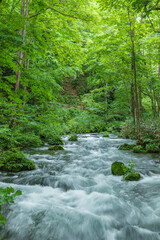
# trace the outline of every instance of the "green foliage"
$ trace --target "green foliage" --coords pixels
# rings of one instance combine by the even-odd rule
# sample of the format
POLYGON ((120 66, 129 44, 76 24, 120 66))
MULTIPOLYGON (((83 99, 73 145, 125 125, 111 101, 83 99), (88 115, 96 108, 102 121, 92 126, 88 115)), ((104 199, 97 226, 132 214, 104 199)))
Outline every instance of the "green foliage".
POLYGON ((109 133, 108 132, 104 132, 103 135, 103 137, 109 137, 109 133))
POLYGON ((72 133, 70 132, 77 133, 82 133, 97 132, 101 132, 105 130, 106 130, 106 126, 105 119, 102 117, 98 116, 95 114, 91 114, 87 111, 77 110, 78 114, 75 114, 75 117, 71 118, 68 122, 67 120, 65 131, 68 133, 72 133))
POLYGON ((126 143, 122 145, 119 147, 119 150, 131 150, 136 146, 134 145, 126 144, 126 143))
POLYGON ((14 137, 10 129, 4 126, 4 128, 0 128, 0 149, 3 150, 12 148, 16 146, 17 142, 14 137))
POLYGON ((139 145, 137 145, 133 148, 133 152, 138 153, 145 153, 146 151, 143 146, 139 145))
POLYGON ((125 167, 124 170, 123 178, 125 178, 125 180, 130 181, 138 181, 140 179, 140 175, 138 171, 134 169, 135 165, 133 161, 134 160, 130 160, 128 165, 126 169, 125 167))
POLYGON ((17 144, 16 144, 17 146, 22 148, 33 147, 38 147, 42 145, 43 143, 39 136, 36 136, 34 132, 22 134, 23 133, 19 132, 18 135, 15 136, 15 137, 17 144))
POLYGON ((147 152, 150 153, 159 153, 160 151, 160 146, 158 142, 158 144, 156 143, 150 143, 152 144, 147 144, 146 147, 145 146, 147 152))
POLYGON ((31 160, 27 159, 23 152, 18 150, 14 148, 6 151, 1 152, 0 159, 0 170, 5 171, 13 172, 17 172, 27 170, 33 170, 35 169, 35 165, 31 160))
POLYGON ((51 151, 64 150, 63 146, 59 145, 55 145, 51 146, 47 149, 51 151))
POLYGON ((49 129, 43 129, 40 133, 40 138, 45 142, 47 142, 52 145, 63 145, 63 142, 60 136, 58 135, 53 131, 49 131, 49 129))
POLYGON ((72 134, 69 138, 68 141, 77 141, 78 140, 78 136, 76 134, 72 134))
POLYGON ((14 190, 12 187, 8 187, 6 188, 0 188, 0 224, 5 225, 6 220, 1 212, 1 207, 5 204, 15 203, 14 202, 13 198, 14 199, 17 196, 22 195, 22 192, 19 190, 18 189, 15 193, 14 190))
MULTIPOLYGON (((137 145, 133 148, 133 151, 137 153, 146 153, 144 152, 153 153, 157 153, 160 151, 160 147, 159 143, 160 139, 160 134, 159 130, 160 128, 160 124, 159 120, 155 120, 147 119, 149 120, 142 121, 140 125, 140 133, 138 137, 137 145)), ((123 136, 126 136, 132 138, 137 138, 137 128, 131 122, 127 121, 123 127, 121 132, 123 136)))

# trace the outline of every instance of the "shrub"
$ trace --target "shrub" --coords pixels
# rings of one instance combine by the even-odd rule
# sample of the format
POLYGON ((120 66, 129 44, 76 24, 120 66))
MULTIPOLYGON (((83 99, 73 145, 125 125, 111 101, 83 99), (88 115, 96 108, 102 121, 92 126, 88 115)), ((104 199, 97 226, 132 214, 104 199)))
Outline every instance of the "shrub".
POLYGON ((124 175, 123 174, 123 178, 125 178, 125 180, 130 181, 138 181, 140 179, 140 175, 138 171, 134 169, 135 165, 134 166, 133 160, 130 160, 129 165, 128 163, 128 168, 124 175))
POLYGON ((35 168, 35 163, 25 157, 24 153, 20 151, 19 150, 14 148, 14 149, 9 150, 5 151, 2 152, 0 156, 0 170, 4 171, 17 172, 27 170, 34 170, 35 168))
POLYGON ((53 151, 60 150, 64 150, 64 148, 60 145, 52 145, 54 146, 50 146, 48 149, 48 150, 53 151))
POLYGON ((42 145, 43 143, 39 136, 37 136, 33 133, 32 132, 30 133, 22 134, 20 133, 16 136, 15 136, 17 144, 15 144, 19 147, 25 148, 26 147, 38 147, 42 145))
POLYGON ((144 147, 140 145, 136 145, 133 149, 133 152, 138 153, 145 153, 147 151, 143 148, 144 147))
POLYGON ((129 150, 133 149, 135 145, 131 145, 124 143, 126 144, 121 145, 119 148, 119 150, 129 150))
POLYGON ((146 147, 146 151, 149 153, 159 153, 160 152, 160 148, 158 144, 157 146, 157 143, 153 143, 151 144, 147 144, 146 147))
POLYGON ((18 189, 15 193, 14 190, 12 187, 8 187, 6 188, 0 188, 0 224, 6 225, 5 224, 6 220, 1 212, 1 206, 5 204, 7 204, 14 203, 13 199, 17 196, 21 195, 23 193, 19 190, 18 189))
POLYGON ((109 137, 109 133, 108 132, 104 132, 103 135, 103 137, 109 137))
POLYGON ((69 138, 68 141, 77 141, 78 140, 78 136, 76 134, 72 134, 69 138))
POLYGON ((3 150, 12 148, 16 146, 17 142, 14 137, 10 129, 6 127, 2 128, 0 128, 0 148, 3 150))
POLYGON ((43 129, 40 134, 40 138, 45 142, 47 142, 52 145, 63 145, 63 141, 60 136, 55 133, 56 132, 50 129, 43 129))

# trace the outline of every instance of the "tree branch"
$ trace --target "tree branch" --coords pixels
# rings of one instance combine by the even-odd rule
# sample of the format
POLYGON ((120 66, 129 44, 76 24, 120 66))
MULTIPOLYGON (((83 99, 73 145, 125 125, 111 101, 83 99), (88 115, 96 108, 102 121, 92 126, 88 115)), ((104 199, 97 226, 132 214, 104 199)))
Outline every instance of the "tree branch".
POLYGON ((32 18, 35 17, 39 15, 44 11, 46 11, 50 9, 52 7, 56 5, 56 3, 53 4, 49 7, 45 9, 42 9, 42 10, 38 12, 33 15, 32 15, 28 18, 32 18))
POLYGON ((77 17, 66 14, 59 11, 51 7, 50 8, 50 9, 55 11, 56 12, 64 16, 70 17, 75 19, 79 19, 77 17))
POLYGON ((156 33, 160 33, 160 31, 156 30, 154 26, 152 21, 151 20, 149 15, 148 18, 152 27, 154 32, 156 33))
MULTIPOLYGON (((69 15, 58 10, 57 10, 54 8, 53 7, 57 5, 55 4, 54 4, 49 7, 45 9, 42 9, 42 10, 38 12, 33 15, 32 15, 28 18, 32 18, 37 16, 41 14, 42 12, 50 9, 64 16, 76 19, 80 19, 79 18, 71 15, 69 15)), ((86 19, 82 19, 82 20, 87 21, 86 19)))

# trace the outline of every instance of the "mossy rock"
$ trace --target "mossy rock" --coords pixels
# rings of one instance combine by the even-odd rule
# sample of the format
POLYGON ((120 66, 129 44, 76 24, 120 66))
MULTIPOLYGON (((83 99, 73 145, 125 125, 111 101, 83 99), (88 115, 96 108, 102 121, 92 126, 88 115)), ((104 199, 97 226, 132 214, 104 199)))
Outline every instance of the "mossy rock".
POLYGON ((138 153, 146 153, 146 151, 143 146, 139 145, 135 145, 137 146, 133 147, 133 152, 138 153))
POLYGON ((121 145, 119 148, 119 150, 132 150, 135 146, 136 145, 131 145, 124 143, 126 144, 121 145))
POLYGON ((111 167, 112 174, 115 175, 121 176, 125 174, 129 169, 128 166, 127 168, 123 162, 117 162, 117 161, 113 163, 111 167))
POLYGON ((103 137, 109 137, 109 133, 108 132, 104 132, 103 135, 103 137))
POLYGON ((125 178, 125 180, 130 181, 138 181, 140 178, 141 177, 139 173, 131 173, 127 174, 127 176, 125 178))
POLYGON ((51 146, 47 149, 53 151, 60 150, 64 150, 64 148, 60 145, 55 145, 51 146))
POLYGON ((35 168, 35 163, 30 160, 26 158, 23 152, 18 150, 19 149, 10 149, 12 150, 4 151, 2 152, 0 158, 0 169, 1 171, 16 172, 28 170, 34 170, 35 168))
POLYGON ((77 141, 78 140, 78 136, 75 134, 74 134, 70 136, 68 140, 69 141, 77 141))

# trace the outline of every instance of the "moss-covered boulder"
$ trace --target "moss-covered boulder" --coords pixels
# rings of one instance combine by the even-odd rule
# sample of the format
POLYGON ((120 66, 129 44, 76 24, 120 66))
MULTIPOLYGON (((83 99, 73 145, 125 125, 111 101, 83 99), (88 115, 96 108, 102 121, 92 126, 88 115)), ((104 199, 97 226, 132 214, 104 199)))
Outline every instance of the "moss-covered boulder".
POLYGON ((103 135, 103 137, 109 137, 109 133, 108 132, 104 132, 103 135))
POLYGON ((78 136, 75 134, 74 134, 70 136, 68 140, 69 141, 77 141, 78 140, 78 136))
POLYGON ((138 153, 146 153, 146 151, 143 146, 139 145, 135 145, 137 146, 133 147, 133 152, 138 153))
POLYGON ((121 145, 119 148, 119 150, 132 150, 135 146, 136 145, 131 145, 124 143, 126 144, 121 145))
POLYGON ((140 174, 138 173, 131 173, 127 174, 127 176, 125 178, 125 180, 130 181, 138 181, 140 178, 140 174))
POLYGON ((115 175, 121 176, 125 174, 129 169, 128 166, 127 168, 123 162, 117 162, 117 161, 113 163, 111 167, 112 174, 115 175))
POLYGON ((55 145, 51 146, 47 149, 51 151, 64 150, 63 146, 59 145, 55 145))
POLYGON ((2 171, 17 172, 27 170, 34 170, 35 168, 35 164, 31 160, 27 159, 23 152, 15 148, 10 150, 1 152, 0 159, 0 170, 2 171))

